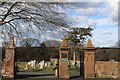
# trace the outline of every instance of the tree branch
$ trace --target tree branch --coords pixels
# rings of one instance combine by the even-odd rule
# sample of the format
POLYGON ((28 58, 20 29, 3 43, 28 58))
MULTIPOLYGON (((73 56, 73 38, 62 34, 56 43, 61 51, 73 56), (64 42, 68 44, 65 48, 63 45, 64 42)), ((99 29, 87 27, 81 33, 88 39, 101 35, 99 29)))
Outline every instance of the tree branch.
POLYGON ((1 22, 5 22, 4 21, 7 17, 8 16, 12 9, 18 2, 16 2, 13 4, 12 5, 4 16, 1 20, 0 22, 3 23, 1 22))

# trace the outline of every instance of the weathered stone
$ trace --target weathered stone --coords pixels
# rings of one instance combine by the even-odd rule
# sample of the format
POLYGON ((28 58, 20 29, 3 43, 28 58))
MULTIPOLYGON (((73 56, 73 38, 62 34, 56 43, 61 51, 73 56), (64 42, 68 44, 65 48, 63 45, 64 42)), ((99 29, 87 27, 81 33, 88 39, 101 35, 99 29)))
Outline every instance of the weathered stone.
POLYGON ((54 65, 57 66, 55 65, 59 63, 56 63, 59 61, 57 60, 56 59, 54 65))
POLYGON ((14 57, 15 52, 14 43, 14 38, 12 37, 11 36, 10 41, 6 49, 5 59, 4 59, 2 67, 2 76, 13 78, 14 78, 14 68, 15 64, 14 57))
POLYGON ((90 39, 88 39, 88 41, 84 50, 85 51, 84 54, 84 78, 95 78, 95 70, 94 57, 94 52, 95 50, 90 39))
POLYGON ((45 61, 43 59, 42 61, 43 67, 45 65, 45 61))
POLYGON ((34 61, 31 61, 31 66, 33 69, 34 65, 34 61))
POLYGON ((60 55, 59 60, 59 78, 70 78, 68 68, 68 56, 69 50, 68 46, 67 41, 66 39, 63 39, 63 42, 62 40, 60 50, 59 57, 60 55))
POLYGON ((49 63, 48 61, 48 67, 52 66, 51 65, 50 61, 49 63))
POLYGON ((25 71, 29 70, 29 67, 28 63, 26 63, 24 69, 25 71))
POLYGON ((95 69, 96 77, 99 78, 109 78, 107 77, 112 78, 119 78, 120 76, 120 72, 119 74, 120 68, 119 64, 120 66, 120 62, 116 62, 102 61, 96 61, 95 64, 95 69))
POLYGON ((33 68, 36 68, 36 60, 34 60, 33 63, 33 68))
POLYGON ((46 61, 44 66, 47 67, 48 65, 46 61))
POLYGON ((43 69, 43 63, 41 61, 39 64, 40 67, 38 68, 43 69))

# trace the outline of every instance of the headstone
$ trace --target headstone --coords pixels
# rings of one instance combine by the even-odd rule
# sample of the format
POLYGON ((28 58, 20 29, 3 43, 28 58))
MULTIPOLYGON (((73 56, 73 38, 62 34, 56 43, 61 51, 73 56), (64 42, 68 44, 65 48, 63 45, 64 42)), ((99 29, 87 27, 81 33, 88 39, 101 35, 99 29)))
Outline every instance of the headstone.
POLYGON ((40 67, 38 68, 43 69, 43 63, 41 62, 39 63, 40 67))
POLYGON ((69 79, 70 77, 68 69, 68 54, 70 49, 68 47, 67 40, 65 39, 63 39, 61 43, 59 57, 60 55, 59 60, 59 78, 65 78, 69 79))
POLYGON ((48 67, 52 66, 51 65, 50 61, 49 63, 48 61, 48 67))
POLYGON ((48 65, 46 61, 44 66, 47 67, 48 65))
POLYGON ((73 61, 71 63, 74 67, 74 61, 73 61))
POLYGON ((29 66, 26 62, 24 69, 25 71, 29 70, 29 66))
POLYGON ((45 65, 45 61, 43 59, 42 61, 43 67, 45 65))
POLYGON ((37 62, 35 66, 37 67, 35 68, 39 68, 39 64, 37 62))
POLYGON ((2 73, 1 73, 3 77, 14 78, 14 69, 15 63, 14 59, 15 51, 14 42, 14 38, 12 37, 11 36, 10 41, 6 49, 5 59, 4 59, 2 67, 3 70, 2 73))
POLYGON ((55 62, 54 66, 56 66, 56 64, 58 64, 56 59, 55 62))
POLYGON ((31 62, 28 62, 28 65, 31 66, 31 62))
POLYGON ((34 60, 33 63, 33 68, 36 68, 36 60, 34 60))
POLYGON ((31 66, 33 69, 34 65, 34 61, 31 61, 31 66))
POLYGON ((68 67, 70 70, 70 61, 68 61, 68 67))
POLYGON ((79 63, 78 61, 76 66, 80 68, 80 61, 79 63))

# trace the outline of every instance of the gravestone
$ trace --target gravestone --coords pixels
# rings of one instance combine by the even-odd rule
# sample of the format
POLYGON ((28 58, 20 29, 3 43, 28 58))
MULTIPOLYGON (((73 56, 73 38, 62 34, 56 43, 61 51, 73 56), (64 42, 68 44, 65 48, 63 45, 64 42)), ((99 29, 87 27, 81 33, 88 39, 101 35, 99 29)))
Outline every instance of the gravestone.
POLYGON ((39 64, 40 67, 38 68, 43 69, 43 63, 41 61, 39 64))
POLYGON ((48 65, 46 61, 44 66, 47 67, 48 65))
POLYGON ((36 68, 36 60, 33 60, 33 68, 36 68))
POLYGON ((31 66, 33 69, 34 65, 34 61, 31 61, 31 66))
POLYGON ((63 39, 61 43, 59 57, 60 55, 59 60, 59 78, 70 78, 68 68, 68 54, 70 49, 68 47, 67 40, 65 39, 63 39))
POLYGON ((57 63, 58 61, 59 60, 55 60, 54 65, 55 66, 57 66, 55 65, 59 63, 57 63))
POLYGON ((80 61, 79 63, 78 61, 76 66, 80 68, 80 61))
POLYGON ((3 77, 14 78, 14 69, 15 63, 14 59, 15 51, 14 42, 14 38, 12 37, 11 36, 10 41, 6 49, 5 58, 3 62, 2 69, 2 73, 1 73, 3 77))
POLYGON ((28 65, 31 66, 31 62, 32 61, 28 62, 28 65))
POLYGON ((45 65, 45 61, 43 59, 42 61, 43 67, 45 65))
POLYGON ((24 69, 25 71, 29 70, 29 67, 28 63, 26 63, 24 69))
POLYGON ((49 63, 48 61, 48 67, 52 66, 51 65, 50 61, 49 63))
POLYGON ((74 61, 73 61, 71 63, 74 67, 74 61))
POLYGON ((95 68, 94 55, 95 48, 94 47, 92 44, 91 40, 89 38, 88 41, 84 50, 84 78, 95 78, 95 68))

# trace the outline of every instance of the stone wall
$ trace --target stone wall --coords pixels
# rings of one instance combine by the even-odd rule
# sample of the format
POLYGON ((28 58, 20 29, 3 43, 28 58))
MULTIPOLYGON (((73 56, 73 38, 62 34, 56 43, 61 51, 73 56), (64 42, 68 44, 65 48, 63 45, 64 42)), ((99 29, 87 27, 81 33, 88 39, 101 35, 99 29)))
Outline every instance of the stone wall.
POLYGON ((112 62, 108 61, 96 61, 95 64, 95 69, 96 77, 101 78, 116 78, 120 77, 120 62, 110 61, 112 62))

